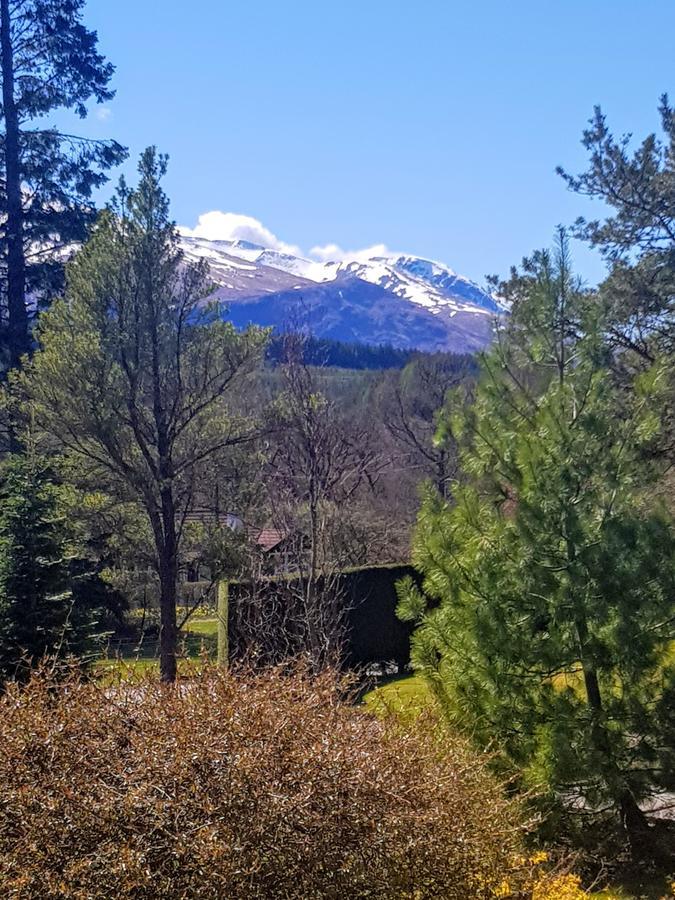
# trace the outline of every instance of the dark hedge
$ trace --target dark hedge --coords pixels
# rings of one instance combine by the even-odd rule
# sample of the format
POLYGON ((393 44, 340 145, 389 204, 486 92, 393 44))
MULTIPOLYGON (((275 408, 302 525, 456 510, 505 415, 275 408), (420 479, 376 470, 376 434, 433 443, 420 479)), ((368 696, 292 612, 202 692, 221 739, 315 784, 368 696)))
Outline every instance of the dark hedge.
MULTIPOLYGON (((399 620, 396 614, 397 598, 395 584, 405 576, 419 577, 412 566, 402 564, 348 570, 334 577, 345 614, 346 631, 343 664, 349 668, 392 661, 402 668, 409 663, 412 626, 399 620)), ((228 623, 230 660, 245 658, 256 642, 256 631, 260 634, 264 628, 266 649, 262 652, 272 661, 283 659, 290 649, 302 647, 303 637, 302 614, 293 614, 293 606, 298 603, 298 576, 275 577, 252 585, 245 582, 232 582, 229 587, 229 608, 228 623), (269 635, 276 635, 277 640, 270 641, 269 635)), ((324 587, 320 580, 319 591, 324 587)))

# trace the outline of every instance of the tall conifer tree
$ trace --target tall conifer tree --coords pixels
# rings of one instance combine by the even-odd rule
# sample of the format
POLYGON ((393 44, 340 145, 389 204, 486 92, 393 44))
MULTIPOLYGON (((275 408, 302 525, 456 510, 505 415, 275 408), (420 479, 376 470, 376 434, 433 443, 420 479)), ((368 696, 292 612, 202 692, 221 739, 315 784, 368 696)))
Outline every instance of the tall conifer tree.
POLYGON ((127 152, 116 142, 88 140, 43 124, 45 117, 57 109, 72 109, 80 118, 87 115, 87 101, 105 102, 113 97, 109 84, 114 69, 97 50, 97 35, 82 24, 84 0, 0 0, 0 76, 2 83, 0 114, 0 264, 3 276, 2 316, 3 368, 17 366, 22 354, 30 350, 29 293, 35 302, 44 301, 62 286, 62 255, 57 251, 85 238, 87 224, 92 221, 94 210, 91 198, 93 190, 106 182, 106 170, 122 161, 127 152))
POLYGON ((408 583, 402 587, 401 614, 418 622, 413 644, 413 662, 429 679, 457 726, 466 729, 480 745, 499 747, 503 763, 523 772, 528 784, 547 785, 556 798, 583 797, 594 806, 614 803, 631 836, 647 827, 638 802, 657 787, 673 787, 672 703, 675 671, 667 656, 674 636, 675 530, 666 512, 653 506, 647 489, 657 474, 648 452, 663 430, 665 372, 658 366, 640 375, 629 398, 615 385, 597 309, 572 278, 564 237, 554 255, 539 252, 511 282, 512 314, 493 351, 485 357, 474 404, 458 414, 443 413, 438 440, 457 439, 461 449, 461 470, 452 505, 430 491, 422 507, 414 544, 414 561, 424 576, 424 595, 408 583))
MULTIPOLYGON (((80 654, 88 648, 99 615, 91 596, 101 584, 96 577, 91 578, 88 565, 75 557, 74 546, 69 539, 69 528, 59 508, 57 491, 47 461, 29 448, 26 452, 12 455, 4 464, 0 473, 0 679, 11 677, 26 678, 31 669, 44 655, 63 656, 70 653, 80 654), (83 592, 78 582, 83 582, 83 592)), ((97 599, 104 599, 99 589, 97 599)))

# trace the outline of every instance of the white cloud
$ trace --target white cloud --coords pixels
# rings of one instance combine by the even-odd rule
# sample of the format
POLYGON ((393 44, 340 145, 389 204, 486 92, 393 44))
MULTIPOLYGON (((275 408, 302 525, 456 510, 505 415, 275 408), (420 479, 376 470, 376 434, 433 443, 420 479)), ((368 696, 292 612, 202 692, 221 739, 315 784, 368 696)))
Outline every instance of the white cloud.
POLYGON ((244 240, 271 249, 298 256, 302 255, 300 248, 286 243, 278 238, 258 220, 250 216, 229 212, 225 212, 214 210, 200 215, 196 226, 193 230, 182 226, 179 231, 184 235, 211 240, 244 240))
POLYGON ((213 210, 200 215, 194 228, 180 226, 178 231, 185 236, 212 240, 225 240, 230 241, 243 240, 270 249, 300 257, 305 257, 320 262, 364 261, 373 257, 390 256, 390 252, 385 244, 378 244, 358 250, 348 251, 333 243, 313 247, 308 253, 304 253, 298 246, 287 243, 279 238, 256 218, 242 214, 213 210))
POLYGON ((310 256, 323 262, 336 261, 364 261, 374 257, 388 256, 391 255, 389 250, 385 244, 377 244, 360 250, 348 251, 344 250, 337 244, 332 243, 322 246, 315 246, 309 252, 310 256))
POLYGON ((97 119, 104 122, 110 119, 112 115, 112 111, 110 108, 103 106, 105 107, 97 107, 95 114, 97 119))

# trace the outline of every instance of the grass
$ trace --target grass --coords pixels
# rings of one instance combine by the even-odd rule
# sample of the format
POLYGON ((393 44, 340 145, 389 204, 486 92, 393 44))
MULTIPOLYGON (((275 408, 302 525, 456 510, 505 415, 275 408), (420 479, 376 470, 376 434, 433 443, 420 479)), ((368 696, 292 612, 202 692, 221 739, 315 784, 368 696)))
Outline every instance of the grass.
POLYGON ((593 900, 667 900, 674 896, 670 885, 671 883, 669 877, 661 876, 655 876, 645 880, 641 879, 637 882, 633 879, 620 885, 610 887, 597 893, 592 894, 593 900))
MULTIPOLYGON (((131 683, 142 683, 147 675, 159 675, 159 661, 154 658, 149 659, 118 658, 100 660, 96 663, 94 669, 98 683, 102 686, 116 685, 120 682, 131 683)), ((202 671, 199 658, 182 658, 177 661, 177 672, 179 677, 193 677, 202 671)))
POLYGON ((189 622, 185 631, 189 634, 194 634, 208 636, 217 637, 218 625, 218 620, 214 618, 215 619, 194 619, 189 622))
POLYGON ((416 718, 423 710, 429 708, 435 702, 428 686, 421 675, 410 675, 408 676, 399 676, 375 688, 364 695, 363 702, 370 711, 379 716, 394 714, 408 720, 416 718))
MULTIPOLYGON (((110 670, 118 670, 131 677, 140 676, 159 667, 158 654, 158 640, 152 640, 145 643, 129 642, 111 643, 108 649, 108 656, 96 662, 96 668, 110 673, 110 670)), ((181 651, 182 657, 179 661, 179 671, 182 664, 199 661, 205 652, 210 659, 215 659, 217 654, 217 637, 218 623, 217 619, 194 619, 182 630, 181 651)))

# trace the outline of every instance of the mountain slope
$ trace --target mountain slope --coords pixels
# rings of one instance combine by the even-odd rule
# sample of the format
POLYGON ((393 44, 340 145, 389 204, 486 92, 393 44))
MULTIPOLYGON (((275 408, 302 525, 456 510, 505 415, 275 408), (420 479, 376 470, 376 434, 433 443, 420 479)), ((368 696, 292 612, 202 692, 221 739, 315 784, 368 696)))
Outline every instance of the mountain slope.
POLYGON ((318 337, 374 344, 387 344, 406 349, 472 351, 483 348, 490 342, 495 316, 505 311, 498 301, 472 282, 439 263, 411 256, 373 257, 369 259, 322 263, 304 259, 243 241, 213 241, 183 236, 181 245, 189 259, 205 259, 210 263, 212 279, 217 286, 215 295, 228 304, 228 315, 238 327, 253 323, 282 329, 300 320, 318 337))

